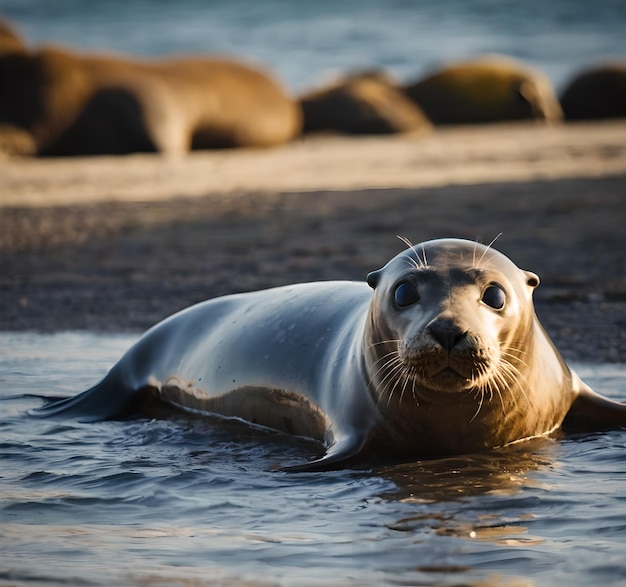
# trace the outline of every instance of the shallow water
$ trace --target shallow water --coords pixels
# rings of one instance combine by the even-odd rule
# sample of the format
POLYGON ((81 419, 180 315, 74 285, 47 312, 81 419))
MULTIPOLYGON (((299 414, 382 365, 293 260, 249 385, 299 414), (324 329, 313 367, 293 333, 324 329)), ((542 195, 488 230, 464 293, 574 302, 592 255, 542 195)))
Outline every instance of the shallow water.
POLYGON ((35 43, 57 41, 83 48, 108 49, 147 55, 200 51, 234 54, 265 63, 291 88, 301 89, 318 83, 327 76, 355 69, 378 67, 387 68, 403 79, 414 79, 444 59, 457 59, 481 53, 505 53, 544 70, 558 87, 583 66, 611 56, 626 57, 626 3, 622 0, 527 0, 523 3, 504 0, 340 0, 308 2, 292 0, 176 0, 113 0, 86 3, 82 0, 0 0, 0 15, 17 22, 28 39, 35 43))
MULTIPOLYGON (((65 395, 81 390, 100 378, 136 337, 127 335, 0 333, 0 512, 0 585, 195 585, 450 585, 483 582, 495 585, 621 585, 626 571, 626 431, 559 440, 543 439, 487 454, 314 474, 277 473, 275 465, 299 462, 312 454, 313 446, 289 438, 189 417, 90 424, 29 418, 24 412, 42 401, 33 397, 12 397, 21 394, 65 395)), ((578 370, 594 387, 613 397, 626 399, 626 365, 578 365, 578 370)))

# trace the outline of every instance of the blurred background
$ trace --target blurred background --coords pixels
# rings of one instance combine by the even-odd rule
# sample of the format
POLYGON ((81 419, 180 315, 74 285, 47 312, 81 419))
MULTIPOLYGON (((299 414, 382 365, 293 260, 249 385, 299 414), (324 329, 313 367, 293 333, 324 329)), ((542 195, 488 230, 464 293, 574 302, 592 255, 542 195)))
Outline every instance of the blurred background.
POLYGON ((312 1, 282 0, 94 0, 0 0, 0 16, 16 24, 31 44, 56 42, 87 50, 112 50, 149 56, 156 56, 172 53, 215 53, 241 56, 251 61, 264 63, 293 91, 302 91, 346 72, 368 68, 384 68, 404 81, 415 79, 444 61, 486 53, 501 53, 517 58, 544 71, 559 91, 569 79, 583 67, 609 59, 626 57, 626 0, 620 0, 422 0, 320 0, 312 1))

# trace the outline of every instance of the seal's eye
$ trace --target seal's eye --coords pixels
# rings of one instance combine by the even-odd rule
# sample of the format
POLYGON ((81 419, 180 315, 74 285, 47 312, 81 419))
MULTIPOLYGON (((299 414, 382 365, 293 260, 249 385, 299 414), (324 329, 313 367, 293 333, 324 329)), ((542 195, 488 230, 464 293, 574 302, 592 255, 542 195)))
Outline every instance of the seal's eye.
POLYGON ((506 299, 505 293, 502 288, 496 285, 491 285, 484 290, 482 298, 482 302, 494 309, 500 310, 504 307, 506 299))
POLYGON ((395 288, 394 299, 395 303, 398 308, 404 308, 416 303, 420 300, 420 296, 415 285, 407 282, 402 282, 395 288))

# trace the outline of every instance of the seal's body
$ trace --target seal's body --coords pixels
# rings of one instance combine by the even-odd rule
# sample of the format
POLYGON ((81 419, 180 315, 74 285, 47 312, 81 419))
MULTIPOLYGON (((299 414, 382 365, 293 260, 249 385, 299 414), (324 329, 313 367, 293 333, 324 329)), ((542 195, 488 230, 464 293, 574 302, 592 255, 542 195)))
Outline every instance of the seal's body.
POLYGON ((336 132, 350 134, 373 134, 412 133, 430 131, 433 126, 416 104, 409 99, 396 85, 394 81, 381 72, 374 71, 349 76, 328 87, 303 95, 300 100, 303 114, 303 132, 336 132))
POLYGON ((565 117, 569 120, 590 120, 618 118, 626 118, 626 61, 609 63, 580 72, 566 87, 560 98, 565 117))
POLYGON ((59 48, 45 47, 35 50, 5 48, 0 54, 0 145, 7 151, 24 155, 23 140, 12 150, 10 137, 3 140, 3 129, 17 136, 17 130, 32 137, 32 154, 48 156, 112 154, 139 152, 184 153, 191 149, 272 146, 287 142, 300 133, 301 115, 299 107, 274 80, 259 70, 234 60, 205 57, 175 57, 157 60, 140 60, 114 55, 80 54, 59 48))
POLYGON ((238 417, 250 422, 321 441, 327 449, 323 457, 299 468, 323 468, 356 455, 370 446, 384 446, 423 455, 463 453, 488 449, 555 431, 564 421, 579 430, 626 426, 626 407, 597 395, 567 366, 537 320, 532 303, 532 292, 539 282, 537 275, 518 269, 507 257, 488 247, 467 241, 447 239, 427 242, 400 253, 383 268, 368 275, 368 284, 348 282, 310 283, 217 298, 186 309, 149 330, 112 369, 101 383, 76 397, 51 403, 34 412, 42 416, 69 415, 89 419, 106 419, 122 414, 144 390, 152 390, 163 400, 191 410, 238 417))
POLYGON ((531 120, 550 122, 562 120, 562 112, 549 80, 542 74, 511 59, 499 56, 485 56, 474 59, 448 65, 405 87, 405 91, 409 98, 416 102, 432 122, 437 125, 470 124, 531 120))

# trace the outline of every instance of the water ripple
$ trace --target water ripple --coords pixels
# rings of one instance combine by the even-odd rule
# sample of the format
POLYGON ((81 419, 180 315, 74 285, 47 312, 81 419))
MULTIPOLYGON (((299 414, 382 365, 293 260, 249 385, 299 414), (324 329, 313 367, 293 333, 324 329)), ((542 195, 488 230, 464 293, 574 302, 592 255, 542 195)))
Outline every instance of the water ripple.
MULTIPOLYGON (((147 419, 89 424, 33 420, 24 415, 36 399, 15 397, 1 402, 0 423, 0 583, 19 585, 194 585, 344 585, 455 584, 618 585, 626 570, 626 493, 626 436, 620 431, 566 439, 540 439, 486 454, 390 464, 373 462, 371 469, 352 469, 316 474, 289 474, 276 471, 277 463, 300 462, 315 452, 316 446, 285 437, 198 418, 147 419)), ((11 334, 12 351, 27 371, 29 349, 42 379, 60 380, 63 370, 92 380, 102 368, 94 354, 86 364, 78 353, 72 362, 73 346, 95 348, 108 338, 74 334, 22 339, 11 334), (55 359, 63 352, 63 365, 55 359)), ((607 368, 614 389, 626 396, 626 366, 607 368)), ((594 367, 589 380, 603 389, 602 367, 594 367)), ((7 389, 19 389, 20 377, 9 371, 7 389)))

